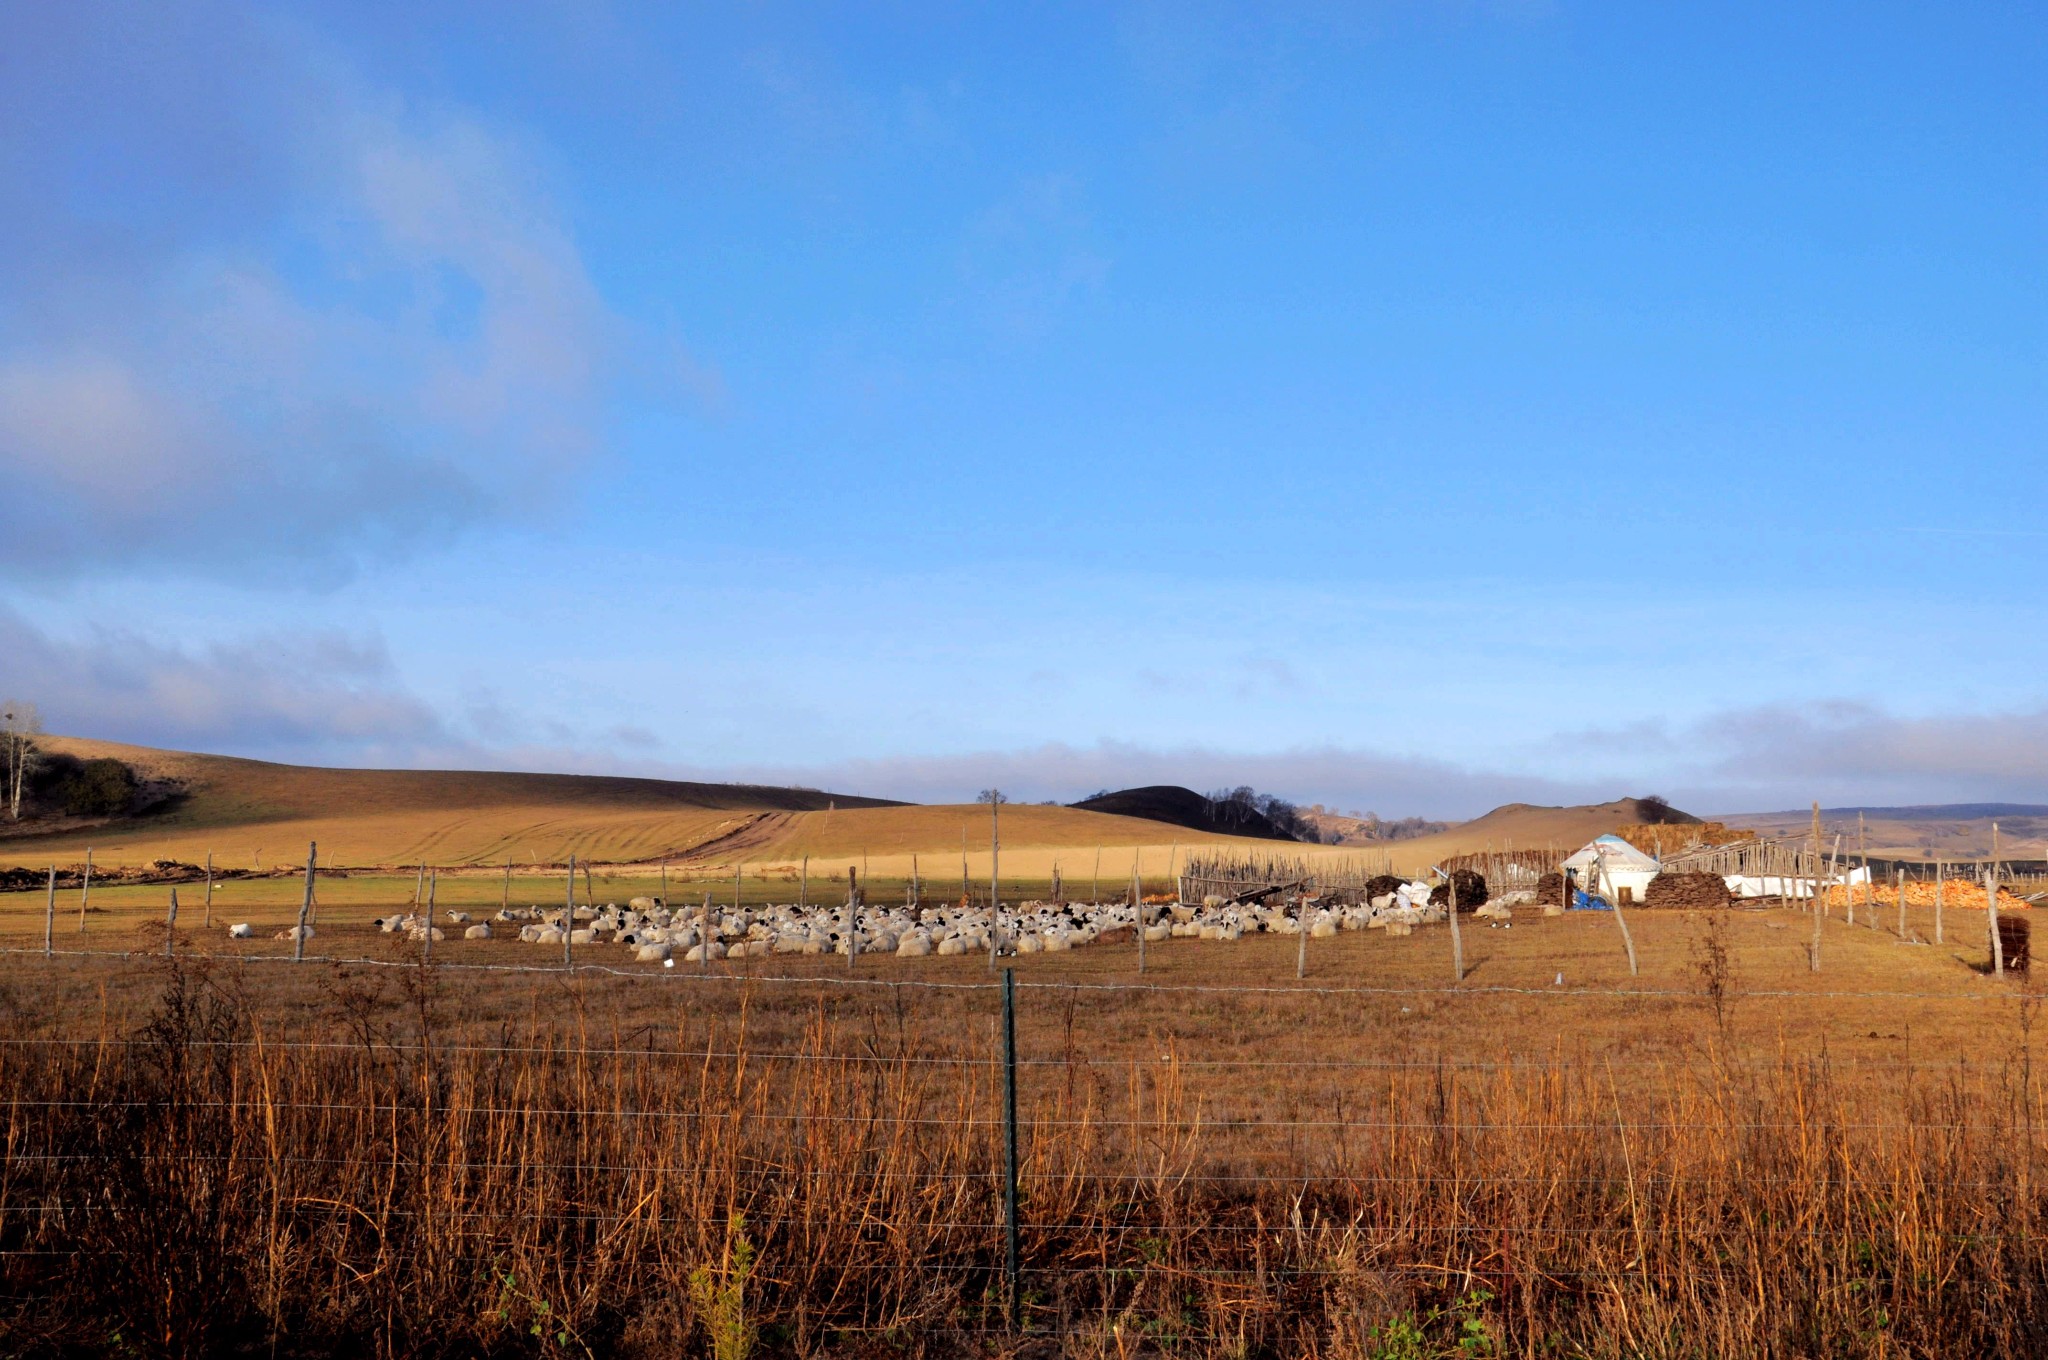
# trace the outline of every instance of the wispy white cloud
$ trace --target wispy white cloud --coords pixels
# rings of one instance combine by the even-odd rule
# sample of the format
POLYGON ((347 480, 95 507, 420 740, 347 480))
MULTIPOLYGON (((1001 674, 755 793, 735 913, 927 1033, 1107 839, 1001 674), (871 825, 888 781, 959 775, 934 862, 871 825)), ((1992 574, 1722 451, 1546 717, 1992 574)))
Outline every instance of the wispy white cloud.
POLYGON ((407 691, 379 639, 327 632, 183 648, 128 633, 94 628, 75 638, 53 636, 0 605, 0 653, 7 688, 37 701, 49 728, 71 734, 152 745, 278 758, 362 763, 382 755, 412 763, 426 751, 474 756, 432 708, 407 691))
MULTIPOLYGON (((138 11, 133 35, 88 4, 74 21, 44 18, 10 26, 6 115, 0 118, 0 244, 11 260, 0 272, 0 579, 65 578, 170 563, 246 581, 335 577, 363 552, 400 553, 479 520, 546 506, 600 450, 612 372, 635 343, 601 298, 535 153, 515 131, 460 108, 420 106, 369 86, 303 35, 227 4, 175 21, 138 11), (108 90, 126 75, 165 98, 80 101, 77 88, 108 90), (164 106, 189 137, 165 140, 149 126, 164 106)), ((676 348, 669 388, 716 402, 722 390, 715 368, 676 348)))

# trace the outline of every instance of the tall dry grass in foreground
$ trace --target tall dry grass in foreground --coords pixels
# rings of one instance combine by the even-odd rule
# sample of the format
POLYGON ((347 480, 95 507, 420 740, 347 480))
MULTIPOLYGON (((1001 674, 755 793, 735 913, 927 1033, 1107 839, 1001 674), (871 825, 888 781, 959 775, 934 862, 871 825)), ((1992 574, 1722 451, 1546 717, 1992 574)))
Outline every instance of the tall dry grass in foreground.
POLYGON ((701 1033, 599 1035, 565 1014, 481 1041, 437 1023, 437 983, 422 971, 404 1023, 359 1007, 326 1044, 284 1044, 277 1025, 212 974, 176 968, 146 1025, 78 1043, 21 1033, 0 1048, 6 1126, 0 1172, 0 1349, 10 1355, 649 1355, 754 1353, 817 1355, 1650 1356, 2031 1354, 2048 1348, 2048 1255, 2039 1232, 2037 1098, 2025 1060, 1899 1074, 1876 1090, 1814 1061, 1684 1064, 1629 1080, 1591 1059, 1477 1068, 1362 1068, 1329 1115, 1274 1121, 1215 1097, 1199 1054, 1110 1063, 1053 1059, 1026 1068, 1023 1190, 1026 1335, 1009 1334, 1002 1315, 1000 1074, 984 1047, 839 1020, 821 1004, 802 1043, 755 1052, 743 1013, 701 1033))

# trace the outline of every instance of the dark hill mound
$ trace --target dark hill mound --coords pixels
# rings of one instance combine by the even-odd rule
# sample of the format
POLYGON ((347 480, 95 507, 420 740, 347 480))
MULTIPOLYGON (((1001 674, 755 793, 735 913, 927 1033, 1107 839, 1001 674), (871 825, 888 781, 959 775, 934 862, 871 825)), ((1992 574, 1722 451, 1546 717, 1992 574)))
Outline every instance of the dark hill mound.
POLYGON ((1077 809, 1151 820, 1207 833, 1280 840, 1294 840, 1263 813, 1241 802, 1214 800, 1182 786, 1147 786, 1097 795, 1071 805, 1077 809))

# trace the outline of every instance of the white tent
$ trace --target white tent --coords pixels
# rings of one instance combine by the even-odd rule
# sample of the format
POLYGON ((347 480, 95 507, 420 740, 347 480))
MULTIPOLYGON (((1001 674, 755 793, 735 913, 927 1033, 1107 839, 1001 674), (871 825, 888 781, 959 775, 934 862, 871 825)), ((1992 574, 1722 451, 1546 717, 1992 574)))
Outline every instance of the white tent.
POLYGON ((1564 868, 1575 874, 1582 889, 1602 895, 1621 895, 1625 901, 1638 902, 1660 870, 1659 862, 1618 836, 1609 834, 1600 836, 1564 861, 1564 868))

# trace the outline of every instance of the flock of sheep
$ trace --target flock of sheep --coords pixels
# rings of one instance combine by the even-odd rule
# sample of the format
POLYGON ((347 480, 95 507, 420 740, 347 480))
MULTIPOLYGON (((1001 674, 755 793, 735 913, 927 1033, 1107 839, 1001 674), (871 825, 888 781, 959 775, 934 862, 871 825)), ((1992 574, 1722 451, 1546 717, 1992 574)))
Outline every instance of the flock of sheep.
MULTIPOLYGON (((667 964, 785 954, 810 955, 887 954, 908 958, 988 953, 994 940, 997 953, 1022 955, 1070 950, 1112 936, 1129 942, 1141 924, 1146 941, 1173 939, 1234 940, 1253 934, 1297 935, 1305 924, 1311 938, 1328 938, 1341 930, 1380 929, 1406 936, 1415 925, 1445 920, 1445 907, 1429 904, 1430 885, 1416 881, 1360 904, 1297 894, 1250 903, 1211 897, 1201 903, 1053 903, 1036 900, 1002 908, 994 921, 985 906, 818 906, 772 905, 754 908, 672 906, 658 897, 635 897, 624 905, 504 908, 486 921, 452 909, 435 925, 423 911, 379 919, 379 930, 421 942, 445 940, 458 927, 466 940, 485 940, 515 933, 521 941, 555 947, 580 946, 607 944, 630 949, 636 962, 667 964)), ((1519 893, 1487 903, 1476 913, 1497 924, 1507 922, 1519 893)), ((247 939, 251 928, 237 924, 229 934, 247 939)))

